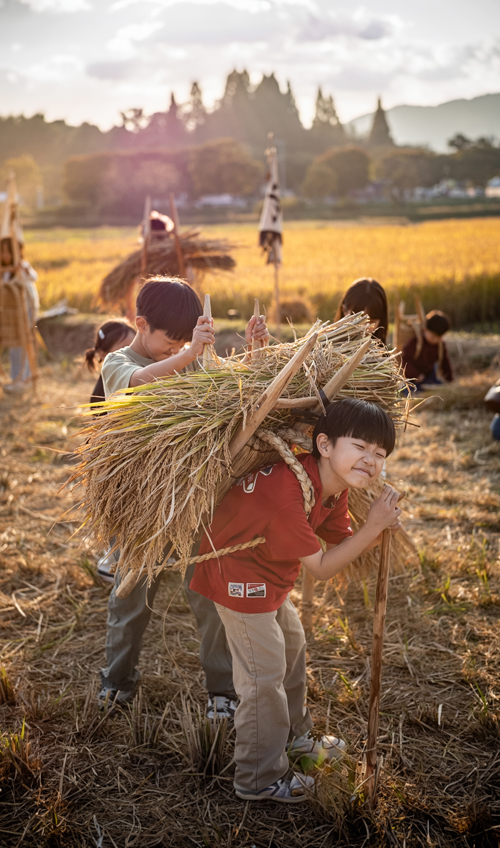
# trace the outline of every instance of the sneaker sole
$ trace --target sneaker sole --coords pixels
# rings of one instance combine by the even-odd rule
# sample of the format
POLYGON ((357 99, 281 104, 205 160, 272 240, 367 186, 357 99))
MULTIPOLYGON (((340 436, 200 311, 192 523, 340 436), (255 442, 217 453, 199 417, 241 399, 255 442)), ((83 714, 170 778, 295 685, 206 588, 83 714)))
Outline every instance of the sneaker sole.
POLYGON ((301 803, 307 800, 307 795, 305 794, 295 796, 291 796, 287 798, 274 796, 263 796, 259 794, 247 794, 235 789, 237 797, 246 801, 252 800, 253 801, 272 801, 278 803, 283 803, 292 804, 301 803))
POLYGON ((101 581, 102 582, 108 585, 113 585, 115 582, 115 578, 112 576, 101 574, 98 570, 97 575, 101 581))

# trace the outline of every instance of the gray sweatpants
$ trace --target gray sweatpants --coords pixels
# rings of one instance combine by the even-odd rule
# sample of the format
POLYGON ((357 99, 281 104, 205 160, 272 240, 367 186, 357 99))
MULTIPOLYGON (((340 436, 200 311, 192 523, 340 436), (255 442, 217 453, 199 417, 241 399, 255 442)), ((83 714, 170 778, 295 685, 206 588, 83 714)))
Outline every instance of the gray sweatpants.
MULTIPOLYGON (((101 684, 107 688, 129 692, 133 690, 140 678, 140 673, 137 667, 144 634, 151 617, 153 604, 160 582, 160 576, 147 589, 147 580, 140 581, 126 598, 119 599, 113 586, 108 605, 108 623, 106 639, 106 653, 107 667, 101 670, 101 684)), ((201 636, 200 658, 205 674, 205 684, 209 693, 224 695, 236 699, 232 678, 232 660, 223 625, 213 602, 188 588, 196 566, 192 565, 187 569, 183 585, 201 636)))

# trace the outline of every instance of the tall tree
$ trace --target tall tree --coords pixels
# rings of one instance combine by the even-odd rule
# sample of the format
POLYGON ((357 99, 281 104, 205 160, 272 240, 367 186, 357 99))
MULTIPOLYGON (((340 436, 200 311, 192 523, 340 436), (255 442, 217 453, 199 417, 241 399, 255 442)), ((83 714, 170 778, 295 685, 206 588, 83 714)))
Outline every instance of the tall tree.
POLYGON ((249 74, 245 69, 241 72, 234 70, 227 77, 224 93, 222 98, 216 109, 208 116, 207 125, 207 132, 210 138, 220 138, 231 137, 257 148, 261 143, 263 130, 256 114, 250 82, 249 74))
POLYGON ((393 147, 395 144, 391 136, 386 117, 385 112, 382 106, 381 99, 379 96, 377 105, 377 109, 375 113, 371 130, 368 140, 368 145, 371 147, 393 147))
POLYGON ((252 158, 242 145, 232 139, 218 139, 193 148, 190 152, 189 169, 195 195, 228 193, 238 195, 249 195, 255 192, 263 175, 263 167, 252 158))
POLYGON ((290 85, 288 85, 286 92, 282 93, 275 76, 272 72, 269 76, 264 75, 254 93, 254 100, 256 113, 263 130, 262 142, 264 143, 267 132, 272 131, 277 139, 285 140, 288 148, 294 148, 301 147, 305 140, 306 134, 301 122, 290 85))
POLYGON ((317 167, 316 162, 326 166, 335 172, 337 180, 338 193, 342 196, 355 189, 362 188, 367 184, 370 160, 366 152, 359 148, 353 146, 337 149, 333 148, 315 159, 311 167, 317 167))
POLYGON ((311 129, 311 134, 320 149, 325 149, 332 146, 345 144, 346 140, 345 132, 337 114, 332 95, 324 96, 320 86, 317 91, 315 114, 311 129))
POLYGON ((200 85, 196 81, 192 84, 189 101, 184 110, 184 119, 187 130, 192 134, 193 139, 197 141, 205 138, 205 133, 207 118, 207 111, 203 103, 202 91, 200 85))
POLYGON ((160 147, 171 149, 183 146, 187 140, 187 135, 185 126, 179 115, 179 108, 176 102, 174 93, 171 93, 170 104, 168 111, 154 113, 151 117, 148 127, 141 134, 141 147, 160 147))

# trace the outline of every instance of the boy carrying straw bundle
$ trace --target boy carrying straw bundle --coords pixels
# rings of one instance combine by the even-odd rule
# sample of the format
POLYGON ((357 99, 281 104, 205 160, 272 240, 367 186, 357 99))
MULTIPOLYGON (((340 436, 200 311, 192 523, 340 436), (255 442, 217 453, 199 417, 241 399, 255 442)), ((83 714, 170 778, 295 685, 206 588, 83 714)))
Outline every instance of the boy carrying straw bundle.
MULTIPOLYGON (((130 345, 107 355, 102 366, 102 376, 106 399, 117 390, 142 385, 185 370, 194 370, 205 346, 213 344, 215 339, 212 319, 204 317, 201 303, 195 291, 183 280, 157 277, 144 284, 137 298, 136 336, 130 345)), ((106 645, 107 667, 101 671, 101 687, 98 697, 99 705, 124 704, 133 700, 140 676, 137 666, 144 633, 151 617, 153 603, 160 581, 158 577, 147 587, 147 577, 140 581, 126 598, 120 599, 116 593, 119 583, 118 575, 109 600, 106 645)), ((195 566, 187 570, 184 587, 201 635, 200 657, 206 676, 206 684, 209 694, 208 717, 233 719, 236 697, 232 681, 231 657, 227 644, 223 626, 212 602, 188 588, 195 566)), ((267 341, 269 335, 263 316, 254 316, 248 324, 245 335, 247 343, 267 341)))
POLYGON ((284 462, 251 473, 230 489, 217 509, 200 548, 200 554, 238 545, 256 536, 265 536, 264 544, 240 550, 197 565, 190 588, 213 601, 224 626, 233 662, 233 679, 240 706, 236 708, 235 792, 243 800, 273 800, 291 804, 304 801, 314 779, 289 770, 289 761, 305 755, 318 762, 339 757, 346 744, 334 736, 311 734, 312 720, 304 703, 306 691, 306 642, 299 616, 289 597, 301 565, 319 580, 328 580, 378 543, 384 529, 399 530, 398 493, 388 485, 370 508, 365 525, 353 536, 347 508, 348 489, 362 489, 379 477, 386 457, 392 452, 395 442, 394 422, 377 404, 351 399, 344 399, 331 403, 314 428, 312 453, 297 457, 314 486, 315 503, 307 517, 301 486, 295 474, 284 462), (317 535, 327 543, 327 552, 322 551, 317 535))

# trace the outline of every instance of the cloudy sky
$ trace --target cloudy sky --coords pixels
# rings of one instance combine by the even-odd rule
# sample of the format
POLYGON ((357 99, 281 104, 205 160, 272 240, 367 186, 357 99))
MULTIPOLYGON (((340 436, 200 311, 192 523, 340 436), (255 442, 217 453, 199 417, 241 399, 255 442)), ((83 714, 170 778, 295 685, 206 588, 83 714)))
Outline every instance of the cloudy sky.
POLYGON ((249 70, 253 81, 274 70, 282 86, 290 79, 304 122, 310 122, 317 85, 333 95, 343 122, 371 110, 379 93, 388 107, 403 103, 433 105, 447 100, 500 91, 500 0, 365 0, 358 4, 356 0, 0 0, 0 114, 45 112, 48 119, 63 118, 74 124, 86 119, 105 128, 118 121, 119 110, 141 106, 149 113, 166 107, 172 89, 180 101, 186 98, 193 79, 201 82, 206 104, 211 105, 222 93, 225 76, 233 68, 249 70))

